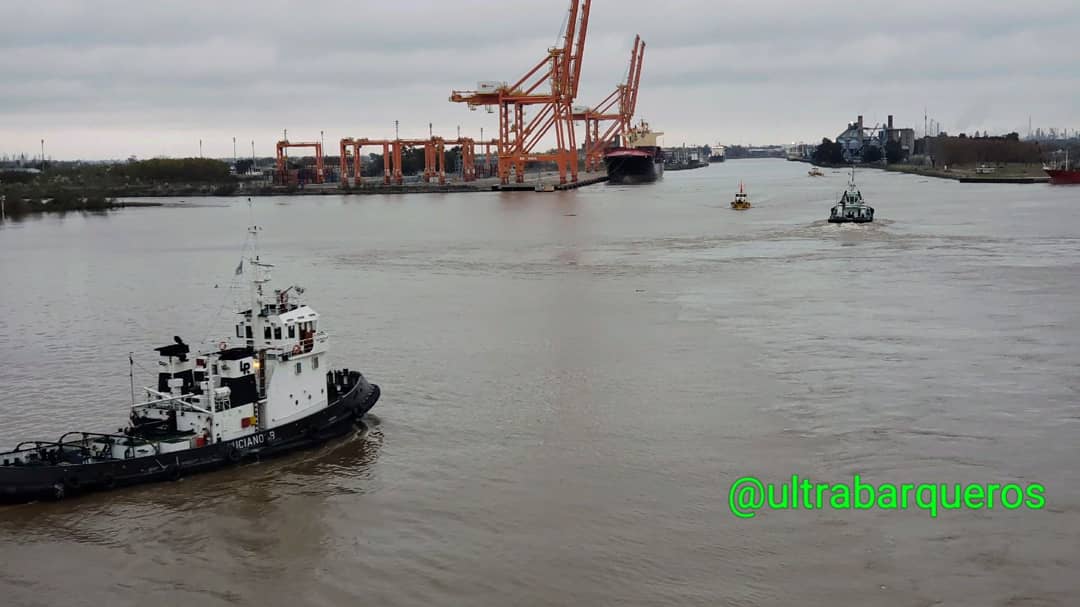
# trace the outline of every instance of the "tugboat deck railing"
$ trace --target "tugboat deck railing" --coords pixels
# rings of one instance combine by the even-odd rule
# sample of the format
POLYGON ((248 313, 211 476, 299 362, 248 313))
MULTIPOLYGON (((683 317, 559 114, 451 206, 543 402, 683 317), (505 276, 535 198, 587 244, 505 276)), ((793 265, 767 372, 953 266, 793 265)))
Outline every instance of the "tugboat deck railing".
POLYGON ((186 399, 189 395, 178 396, 165 394, 149 388, 144 388, 148 395, 158 397, 157 399, 135 404, 131 407, 134 410, 152 407, 189 411, 207 414, 212 414, 211 412, 190 402, 186 399))
POLYGON ((23 441, 17 445, 14 449, 4 452, 0 452, 0 456, 7 455, 11 455, 34 451, 44 448, 53 447, 59 447, 60 443, 49 441, 23 441))
POLYGON ((37 465, 48 462, 47 454, 55 454, 57 460, 51 463, 65 463, 62 458, 65 454, 72 453, 85 460, 91 458, 99 460, 114 460, 118 458, 112 456, 103 451, 94 452, 91 448, 91 442, 100 445, 114 444, 118 443, 124 446, 133 448, 141 446, 149 446, 153 448, 155 455, 160 454, 160 447, 156 442, 139 437, 119 434, 110 434, 76 431, 63 434, 58 441, 24 441, 18 444, 12 451, 0 452, 0 458, 7 456, 21 456, 32 453, 37 453, 39 458, 38 462, 22 462, 27 465, 37 465), (74 441, 70 437, 78 437, 74 441))

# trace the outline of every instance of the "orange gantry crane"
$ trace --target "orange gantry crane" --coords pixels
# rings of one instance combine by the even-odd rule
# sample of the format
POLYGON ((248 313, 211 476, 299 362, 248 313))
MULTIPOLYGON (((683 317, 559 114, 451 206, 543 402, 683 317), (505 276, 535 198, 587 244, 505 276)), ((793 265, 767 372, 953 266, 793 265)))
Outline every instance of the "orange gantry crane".
POLYGON ((482 82, 475 91, 452 91, 451 102, 468 104, 470 109, 497 106, 499 111, 498 170, 501 184, 509 184, 512 169, 517 183, 524 183, 526 162, 553 161, 558 167, 561 183, 566 183, 569 171, 570 180, 576 182, 578 175, 577 149, 573 116, 573 104, 577 95, 592 0, 571 0, 562 47, 549 49, 548 55, 514 84, 482 82), (536 146, 553 130, 557 147, 550 153, 535 153, 536 146), (531 108, 531 117, 526 121, 525 109, 531 108))
POLYGON ((316 156, 316 170, 315 183, 322 184, 325 180, 323 153, 322 143, 316 142, 290 142, 287 140, 281 140, 276 145, 276 170, 279 182, 284 185, 289 183, 289 179, 287 161, 289 148, 314 148, 316 156))
POLYGON ((405 149, 423 146, 425 153, 423 180, 428 183, 437 180, 439 184, 446 184, 445 150, 447 145, 456 145, 461 147, 462 180, 468 182, 474 181, 476 177, 475 158, 475 141, 469 137, 450 140, 434 136, 429 139, 398 139, 394 140, 342 139, 340 143, 340 164, 342 183, 346 184, 350 178, 348 157, 351 150, 353 168, 351 177, 355 185, 362 186, 361 148, 365 146, 383 146, 383 185, 404 184, 403 163, 403 154, 405 149))
POLYGON ((390 150, 393 142, 389 140, 353 139, 348 138, 340 140, 340 158, 341 184, 347 184, 349 178, 347 157, 350 149, 353 153, 353 176, 356 187, 362 184, 361 148, 367 146, 381 146, 383 151, 382 155, 383 161, 383 183, 388 186, 391 182, 391 157, 390 150))
POLYGON ((599 104, 583 111, 575 111, 573 120, 583 122, 585 127, 585 161, 586 171, 598 170, 602 165, 605 152, 613 143, 617 137, 623 138, 632 131, 646 46, 639 35, 635 39, 631 55, 629 69, 625 83, 619 84, 613 92, 599 104), (600 131, 602 122, 609 123, 604 132, 600 131))

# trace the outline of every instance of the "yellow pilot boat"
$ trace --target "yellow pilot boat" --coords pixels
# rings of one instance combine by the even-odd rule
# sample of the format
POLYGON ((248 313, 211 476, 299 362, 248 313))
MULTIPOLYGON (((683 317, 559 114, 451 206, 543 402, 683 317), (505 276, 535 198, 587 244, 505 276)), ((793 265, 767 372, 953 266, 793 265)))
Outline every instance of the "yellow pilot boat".
POLYGON ((743 183, 740 180, 739 192, 736 193, 735 198, 731 203, 731 208, 734 210, 746 210, 751 208, 752 206, 748 198, 748 195, 745 191, 743 183))

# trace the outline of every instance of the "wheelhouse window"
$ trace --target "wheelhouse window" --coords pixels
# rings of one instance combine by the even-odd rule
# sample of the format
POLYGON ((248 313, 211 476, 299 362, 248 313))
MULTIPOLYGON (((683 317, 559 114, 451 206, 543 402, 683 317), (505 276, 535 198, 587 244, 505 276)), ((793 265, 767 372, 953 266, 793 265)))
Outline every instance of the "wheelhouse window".
POLYGON ((271 339, 271 328, 270 326, 266 326, 265 328, 264 326, 264 338, 268 340, 271 339))
POLYGON ((237 338, 241 338, 243 337, 242 332, 242 325, 238 324, 236 326, 236 336, 237 338))
POLYGON ((251 326, 249 325, 245 325, 245 328, 246 338, 251 339, 253 338, 253 330, 251 326))
POLYGON ((288 339, 292 339, 296 337, 296 333, 295 332, 296 328, 294 324, 288 326, 288 339))
POLYGON ((274 339, 279 340, 283 339, 282 338, 282 330, 280 326, 275 326, 274 329, 274 339))

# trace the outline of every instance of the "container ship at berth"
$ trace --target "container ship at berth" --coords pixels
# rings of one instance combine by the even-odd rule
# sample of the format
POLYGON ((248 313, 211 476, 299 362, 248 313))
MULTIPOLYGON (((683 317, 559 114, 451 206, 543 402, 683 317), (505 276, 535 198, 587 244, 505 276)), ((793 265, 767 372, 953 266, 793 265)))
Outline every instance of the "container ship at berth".
POLYGON ((610 184, 630 184, 654 182, 664 174, 664 153, 657 140, 664 133, 651 131, 648 124, 643 121, 624 136, 625 146, 610 149, 605 155, 604 159, 610 184))

